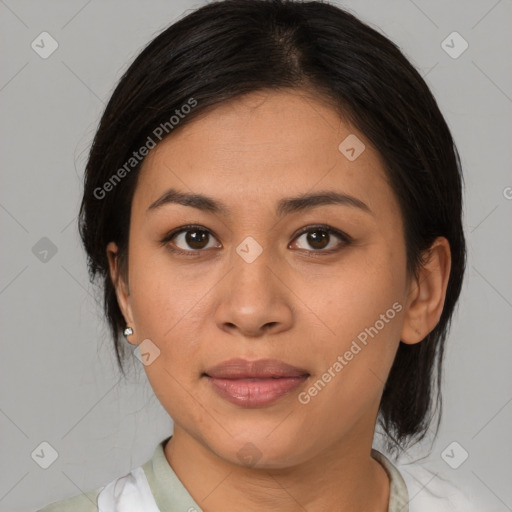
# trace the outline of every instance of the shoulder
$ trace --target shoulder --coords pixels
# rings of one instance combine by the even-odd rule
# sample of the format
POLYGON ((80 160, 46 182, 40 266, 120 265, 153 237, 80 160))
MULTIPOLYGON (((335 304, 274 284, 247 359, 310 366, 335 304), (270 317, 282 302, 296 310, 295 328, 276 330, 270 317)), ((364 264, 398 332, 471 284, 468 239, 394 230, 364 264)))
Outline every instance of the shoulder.
MULTIPOLYGON (((116 478, 106 485, 66 499, 48 504, 36 512, 108 512, 134 510, 148 512, 156 512, 160 510, 156 504, 152 488, 148 480, 148 474, 154 481, 154 465, 160 462, 162 465, 161 459, 165 460, 163 453, 163 446, 164 441, 157 445, 152 458, 148 460, 144 466, 138 466, 122 476, 116 478)), ((158 492, 158 481, 154 487, 158 492)))
POLYGON ((146 512, 158 511, 151 489, 142 467, 141 466, 132 470, 125 475, 117 478, 112 481, 105 486, 93 490, 67 499, 50 504, 37 512, 107 512, 130 510, 143 510, 146 512))
POLYGON ((431 468, 417 463, 415 464, 401 464, 397 466, 407 486, 409 497, 409 512, 422 512, 434 510, 438 512, 479 512, 480 509, 474 498, 467 489, 467 483, 462 481, 454 474, 448 474, 436 468, 431 468))
POLYGON ((104 487, 100 487, 88 492, 55 502, 49 504, 43 508, 37 511, 38 512, 97 512, 98 510, 97 500, 100 493, 104 487))

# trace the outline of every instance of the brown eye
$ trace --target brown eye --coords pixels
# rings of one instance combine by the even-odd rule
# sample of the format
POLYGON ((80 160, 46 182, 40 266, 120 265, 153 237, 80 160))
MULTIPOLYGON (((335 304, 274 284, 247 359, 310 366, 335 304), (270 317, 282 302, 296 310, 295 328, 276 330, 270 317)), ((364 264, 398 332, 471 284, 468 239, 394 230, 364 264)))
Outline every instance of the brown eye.
POLYGON ((306 238, 307 242, 311 246, 316 249, 324 249, 328 243, 330 239, 330 235, 324 231, 316 230, 307 233, 307 237, 306 238))
POLYGON ((220 245, 209 245, 210 239, 214 238, 208 230, 194 227, 187 227, 174 232, 166 238, 165 243, 170 243, 178 249, 174 249, 183 252, 189 252, 200 251, 207 248, 216 247, 220 245))
POLYGON ((203 249, 207 244, 208 239, 209 235, 206 231, 196 230, 194 231, 189 231, 185 232, 185 243, 190 247, 194 249, 203 249))
POLYGON ((349 236, 343 233, 328 227, 323 227, 311 227, 303 230, 301 234, 295 239, 298 241, 303 239, 302 248, 299 243, 299 249, 309 250, 311 248, 318 252, 330 252, 331 249, 336 249, 337 246, 348 244, 351 240, 349 236), (332 240, 337 238, 339 242, 337 244, 332 240))

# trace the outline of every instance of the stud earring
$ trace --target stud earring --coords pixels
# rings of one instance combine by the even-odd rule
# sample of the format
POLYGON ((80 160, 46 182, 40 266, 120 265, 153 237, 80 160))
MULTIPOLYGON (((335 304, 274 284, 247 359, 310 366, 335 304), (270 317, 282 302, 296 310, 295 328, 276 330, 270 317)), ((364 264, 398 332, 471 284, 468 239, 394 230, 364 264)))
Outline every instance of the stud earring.
POLYGON ((133 330, 132 328, 127 326, 124 330, 124 335, 125 337, 129 336, 133 334, 133 330))

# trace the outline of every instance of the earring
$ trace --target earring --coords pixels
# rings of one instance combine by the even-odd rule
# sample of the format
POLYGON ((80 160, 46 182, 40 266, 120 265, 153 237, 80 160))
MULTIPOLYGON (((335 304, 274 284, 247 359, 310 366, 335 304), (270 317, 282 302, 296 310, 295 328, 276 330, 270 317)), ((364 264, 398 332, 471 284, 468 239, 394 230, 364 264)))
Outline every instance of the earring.
POLYGON ((125 337, 129 336, 133 334, 133 330, 132 328, 127 326, 124 330, 124 335, 125 337))

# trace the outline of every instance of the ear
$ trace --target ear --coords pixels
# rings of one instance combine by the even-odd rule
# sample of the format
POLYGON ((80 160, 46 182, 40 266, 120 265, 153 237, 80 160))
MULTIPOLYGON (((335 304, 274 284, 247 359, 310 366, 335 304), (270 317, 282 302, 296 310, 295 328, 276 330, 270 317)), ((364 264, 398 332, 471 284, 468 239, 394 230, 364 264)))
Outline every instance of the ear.
MULTIPOLYGON (((129 288, 126 275, 124 277, 120 264, 118 253, 118 247, 114 242, 110 242, 107 246, 107 256, 109 264, 110 276, 115 289, 118 303, 125 320, 127 326, 132 327, 136 331, 132 312, 129 288)), ((130 343, 135 344, 134 342, 129 340, 130 343)))
POLYGON ((411 279, 401 336, 401 342, 408 344, 414 344, 423 340, 437 325, 442 314, 451 267, 451 253, 448 240, 444 237, 438 237, 424 255, 424 263, 417 278, 411 279))

